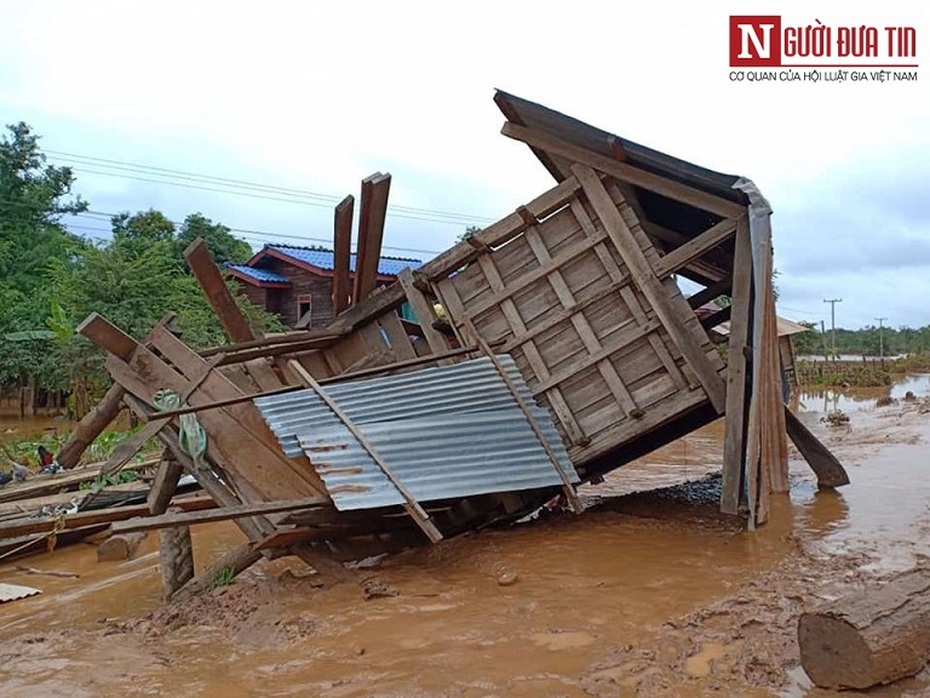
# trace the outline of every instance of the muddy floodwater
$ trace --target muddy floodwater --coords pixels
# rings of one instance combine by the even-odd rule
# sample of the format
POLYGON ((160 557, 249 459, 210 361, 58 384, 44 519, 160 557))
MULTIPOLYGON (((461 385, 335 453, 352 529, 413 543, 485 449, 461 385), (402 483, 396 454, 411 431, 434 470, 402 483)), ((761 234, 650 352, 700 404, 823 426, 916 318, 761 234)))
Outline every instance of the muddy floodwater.
MULTIPOLYGON (((716 423, 611 474, 603 484, 581 489, 589 511, 473 535, 396 555, 356 571, 347 583, 323 583, 292 558, 260 563, 234 582, 182 606, 161 606, 155 535, 129 563, 98 563, 92 546, 82 544, 0 565, 0 581, 39 587, 43 594, 0 606, 0 696, 493 696, 839 696, 812 687, 799 665, 795 631, 799 612, 924 562, 930 553, 930 416, 920 399, 930 395, 930 376, 913 376, 890 388, 896 403, 876 408, 875 401, 890 392, 799 395, 800 416, 845 463, 853 484, 838 491, 817 492, 812 474, 792 451, 790 495, 773 498, 771 522, 752 534, 717 512, 723 422, 716 423), (850 414, 850 427, 829 428, 818 420, 833 408, 850 414), (36 575, 17 566, 77 573, 77 578, 36 575), (908 390, 918 399, 902 400, 908 390)), ((201 568, 243 539, 231 523, 194 528, 195 559, 201 568)), ((930 674, 926 673, 868 693, 872 696, 930 696, 930 674)))

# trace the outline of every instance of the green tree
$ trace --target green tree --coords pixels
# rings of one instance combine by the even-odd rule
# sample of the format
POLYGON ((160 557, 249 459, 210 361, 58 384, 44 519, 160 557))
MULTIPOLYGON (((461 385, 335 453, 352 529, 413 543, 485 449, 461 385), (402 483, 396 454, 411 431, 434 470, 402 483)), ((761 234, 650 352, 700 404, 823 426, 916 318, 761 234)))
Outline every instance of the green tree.
POLYGON ((247 261, 252 255, 252 249, 248 243, 233 236, 227 226, 216 223, 199 212, 188 215, 181 226, 176 239, 179 255, 183 255, 183 251, 195 240, 199 237, 203 238, 212 253, 217 264, 232 263, 237 264, 247 261))

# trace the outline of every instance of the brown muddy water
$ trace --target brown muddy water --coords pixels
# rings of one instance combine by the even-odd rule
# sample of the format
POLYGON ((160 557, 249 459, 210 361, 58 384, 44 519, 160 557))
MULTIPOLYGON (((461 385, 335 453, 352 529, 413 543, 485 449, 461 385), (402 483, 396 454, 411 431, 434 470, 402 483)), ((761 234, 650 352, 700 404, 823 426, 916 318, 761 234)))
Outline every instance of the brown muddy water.
MULTIPOLYGON (((723 424, 718 422, 611 474, 601 486, 583 488, 589 512, 464 537, 391 557, 342 584, 321 584, 298 563, 287 559, 258 565, 233 584, 179 608, 160 606, 156 538, 152 535, 133 562, 97 563, 92 546, 80 544, 0 566, 0 581, 40 587, 42 595, 0 606, 0 696, 479 696, 834 696, 813 688, 798 665, 795 619, 802 610, 925 561, 930 554, 930 448, 930 417, 914 402, 875 408, 876 394, 847 393, 826 403, 850 413, 850 428, 830 429, 820 423, 823 395, 800 395, 802 416, 848 467, 853 484, 837 492, 817 492, 811 474, 794 453, 791 496, 775 497, 771 522, 752 534, 715 512, 723 424), (79 573, 81 578, 40 577, 17 569, 17 565, 79 573), (365 590, 380 589, 385 595, 366 600, 365 590)), ((201 568, 242 539, 231 524, 194 528, 195 559, 201 568)), ((930 696, 930 675, 924 674, 868 694, 882 696, 930 696)), ((892 391, 930 395, 930 376, 917 376, 892 387, 892 391)))

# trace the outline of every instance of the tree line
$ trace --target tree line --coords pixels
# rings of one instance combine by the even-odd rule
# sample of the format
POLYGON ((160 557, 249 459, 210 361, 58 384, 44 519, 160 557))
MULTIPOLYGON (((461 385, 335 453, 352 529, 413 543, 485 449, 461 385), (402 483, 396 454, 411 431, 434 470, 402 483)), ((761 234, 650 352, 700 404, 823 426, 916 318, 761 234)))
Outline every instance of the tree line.
MULTIPOLYGON (((191 213, 177 226, 158 210, 120 213, 111 219, 111 239, 94 240, 72 233, 63 222, 65 216, 87 212, 89 203, 71 192, 76 180, 71 168, 49 165, 40 148, 39 138, 25 122, 8 126, 0 141, 0 387, 32 385, 38 390, 67 392, 86 404, 110 381, 103 365, 104 355, 73 330, 90 312, 98 312, 139 340, 170 310, 177 313, 176 323, 186 343, 197 349, 222 344, 226 340, 221 327, 185 263, 182 252, 197 236, 205 239, 218 263, 246 261, 252 254, 249 244, 233 236, 228 228, 199 213, 191 213)), ((258 331, 283 328, 277 320, 243 301, 243 307, 258 331)), ((77 405, 72 398, 72 413, 78 417, 88 405, 77 405)))
MULTIPOLYGON (((899 328, 871 326, 853 330, 841 328, 837 328, 835 334, 836 353, 842 355, 889 356, 923 354, 930 352, 930 324, 916 329, 905 326, 899 328)), ((811 328, 806 332, 796 334, 792 338, 796 353, 800 355, 832 355, 833 334, 829 328, 823 333, 813 323, 800 323, 811 328)))

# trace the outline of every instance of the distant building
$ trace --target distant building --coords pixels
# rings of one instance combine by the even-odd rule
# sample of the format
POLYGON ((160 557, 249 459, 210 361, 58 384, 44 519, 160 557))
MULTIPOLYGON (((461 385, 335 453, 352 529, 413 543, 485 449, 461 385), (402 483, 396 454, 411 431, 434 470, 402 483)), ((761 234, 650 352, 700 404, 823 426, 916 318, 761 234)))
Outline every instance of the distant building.
MULTIPOLYGON (((305 314, 311 313, 309 328, 325 327, 333 318, 333 285, 334 253, 329 250, 266 243, 262 249, 243 265, 227 265, 224 270, 240 283, 242 293, 253 303, 271 313, 278 315, 284 324, 294 327, 305 314)), ((378 266, 378 282, 384 285, 392 283, 403 268, 415 269, 423 265, 421 260, 409 258, 381 257, 378 266)), ((350 273, 355 271, 356 254, 350 256, 350 273)))

